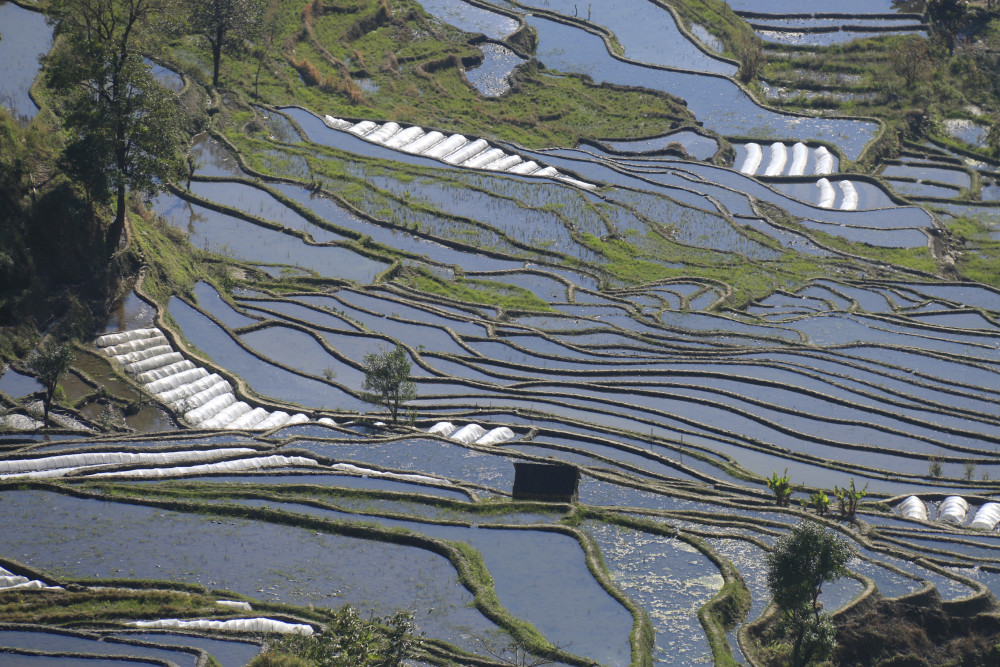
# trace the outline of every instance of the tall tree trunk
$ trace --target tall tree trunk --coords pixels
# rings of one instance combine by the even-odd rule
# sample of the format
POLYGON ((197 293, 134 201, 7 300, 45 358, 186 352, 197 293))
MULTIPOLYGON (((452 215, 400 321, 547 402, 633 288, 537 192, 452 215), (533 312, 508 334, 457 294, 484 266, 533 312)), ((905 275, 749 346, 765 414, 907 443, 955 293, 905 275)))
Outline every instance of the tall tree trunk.
POLYGON ((117 210, 115 218, 108 230, 107 241, 109 252, 112 253, 116 251, 118 247, 123 233, 126 208, 126 188, 125 184, 120 184, 118 188, 117 199, 117 210))
POLYGON ((262 51, 260 57, 258 61, 254 79, 254 99, 259 101, 258 87, 259 81, 259 77, 264 59, 266 56, 266 51, 262 51))
POLYGON ((222 27, 217 27, 216 32, 215 39, 211 41, 213 56, 213 88, 218 86, 221 56, 221 51, 225 35, 222 27))
POLYGON ((51 403, 54 395, 54 391, 50 392, 46 391, 46 399, 43 406, 43 427, 49 427, 49 415, 51 403))

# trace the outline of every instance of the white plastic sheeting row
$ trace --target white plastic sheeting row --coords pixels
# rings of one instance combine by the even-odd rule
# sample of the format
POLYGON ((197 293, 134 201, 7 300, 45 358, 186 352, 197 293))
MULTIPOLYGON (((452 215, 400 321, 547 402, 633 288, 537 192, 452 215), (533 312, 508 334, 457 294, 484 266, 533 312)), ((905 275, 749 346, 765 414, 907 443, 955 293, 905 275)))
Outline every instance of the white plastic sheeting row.
MULTIPOLYGON (((969 510, 969 502, 959 496, 947 496, 938 506, 937 520, 956 525, 962 525, 967 517, 969 510)), ((994 530, 1000 522, 1000 503, 994 502, 987 502, 980 507, 969 525, 971 529, 994 530)), ((908 518, 923 521, 928 521, 928 511, 925 503, 918 496, 909 496, 897 505, 896 509, 904 516, 908 518)))
POLYGON ((475 442, 487 432, 482 426, 472 423, 459 428, 447 437, 452 440, 464 444, 469 444, 475 442))
POLYGON ((209 374, 204 368, 193 368, 192 369, 181 371, 157 380, 151 381, 146 384, 146 388, 152 393, 157 394, 164 393, 208 376, 209 374))
POLYGON ((245 611, 253 611, 252 606, 248 603, 243 601, 225 600, 216 600, 215 604, 222 606, 238 609, 245 611))
POLYGON ((225 632, 243 632, 311 635, 315 632, 310 625, 289 623, 269 618, 245 618, 221 621, 217 620, 192 620, 166 619, 147 621, 133 621, 128 624, 140 628, 151 628, 211 630, 225 632))
POLYGON ((270 412, 262 408, 255 408, 237 399, 230 383, 218 375, 197 366, 173 350, 163 333, 158 328, 146 328, 105 335, 98 338, 96 344, 109 358, 120 365, 152 394, 175 411, 182 413, 184 420, 195 427, 209 429, 269 430, 282 426, 308 422, 308 417, 300 413, 292 415, 282 411, 270 412))
POLYGON ((185 359, 179 362, 141 373, 136 376, 137 381, 144 384, 174 375, 184 371, 198 368, 190 361, 185 359))
MULTIPOLYGON (((764 176, 799 176, 804 175, 808 160, 809 150, 807 146, 799 141, 792 146, 792 160, 789 166, 787 148, 783 142, 774 142, 770 147, 768 164, 765 170, 764 176)), ((743 163, 739 168, 740 172, 747 175, 756 175, 763 161, 763 149, 758 143, 749 143, 744 146, 746 152, 743 163)), ((833 156, 825 146, 819 146, 814 151, 814 175, 828 175, 833 173, 833 156)))
POLYGON ((789 168, 788 175, 793 176, 800 176, 804 174, 808 159, 809 151, 807 146, 800 142, 793 144, 793 158, 791 166, 789 168))
POLYGON ((477 424, 469 424, 458 429, 452 422, 438 422, 428 430, 428 434, 439 435, 464 444, 493 445, 505 442, 515 437, 515 433, 509 427, 497 427, 488 432, 481 426, 477 424))
POLYGON ((493 445, 502 443, 513 438, 514 434, 512 430, 507 427, 499 427, 489 431, 477 440, 474 444, 483 445, 493 445))
MULTIPOLYGON (((842 180, 837 183, 843 195, 839 210, 857 210, 859 200, 859 196, 855 186, 850 180, 842 180)), ((836 197, 836 193, 831 182, 825 178, 820 178, 817 183, 820 193, 817 205, 822 208, 833 208, 836 197)))
POLYGON ((428 483, 442 485, 451 485, 450 481, 424 475, 403 473, 395 473, 376 470, 368 468, 363 468, 352 464, 344 463, 338 463, 329 467, 333 470, 358 474, 369 477, 383 477, 391 479, 420 483, 428 483))
POLYGON ((978 529, 993 530, 1000 522, 1000 503, 993 502, 989 502, 980 507, 969 526, 978 529))
POLYGON ((428 132, 417 126, 403 128, 396 122, 380 124, 370 120, 365 120, 355 123, 327 115, 322 120, 331 129, 346 131, 370 142, 390 148, 437 159, 455 166, 555 179, 588 190, 597 190, 597 185, 576 179, 561 173, 553 167, 540 165, 533 161, 526 161, 518 155, 509 155, 500 148, 491 147, 485 139, 471 139, 459 134, 447 136, 437 131, 428 132))
POLYGON ((749 175, 756 175, 762 160, 762 149, 760 145, 755 143, 750 143, 745 146, 746 156, 743 163, 740 168, 741 173, 749 175))
POLYGON ((783 174, 787 161, 787 151, 785 145, 780 142, 774 142, 771 147, 771 159, 765 171, 765 176, 778 176, 783 174))
POLYGON ((438 422, 428 429, 428 433, 435 435, 440 435, 443 437, 447 437, 457 429, 454 424, 450 422, 438 422))
POLYGON ((64 587, 56 586, 49 586, 38 580, 32 580, 26 577, 17 575, 1 567, 0 568, 0 591, 21 590, 49 590, 62 591, 64 587))
POLYGON ((130 340, 124 343, 103 348, 103 352, 108 356, 122 356, 131 353, 147 353, 142 356, 128 359, 129 362, 150 356, 148 350, 164 347, 169 347, 169 341, 161 334, 159 335, 154 335, 148 338, 130 340))
POLYGON ((272 455, 265 457, 255 457, 188 466, 138 469, 100 473, 95 473, 89 477, 142 478, 157 478, 201 475, 224 474, 280 467, 300 467, 304 466, 315 467, 319 465, 315 460, 303 457, 295 456, 272 455))
POLYGON ((103 335, 96 340, 96 345, 102 348, 140 339, 146 339, 158 337, 162 337, 162 332, 156 328, 147 328, 145 329, 135 329, 122 332, 103 335))
POLYGON ((817 205, 822 208, 832 208, 836 197, 835 191, 830 181, 824 177, 818 180, 816 184, 819 189, 820 193, 817 205))
POLYGON ((915 496, 909 496, 900 503, 897 508, 902 515, 908 518, 923 521, 927 521, 928 517, 926 505, 921 499, 915 496))
POLYGON ((859 197, 856 189, 852 182, 847 180, 842 180, 838 184, 843 194, 843 198, 840 207, 841 210, 857 210, 859 197))
POLYGON ((944 499, 939 506, 938 511, 938 520, 957 525, 961 525, 964 521, 969 507, 967 501, 963 498, 959 496, 949 496, 944 499))
POLYGON ((225 449, 145 453, 109 452, 93 452, 52 456, 40 458, 6 460, 0 461, 0 477, 17 476, 26 473, 45 471, 66 471, 105 465, 136 464, 146 464, 165 465, 181 462, 187 462, 250 454, 257 450, 246 448, 223 448, 225 449))
POLYGON ((217 374, 213 373, 171 389, 155 393, 158 398, 174 409, 188 411, 204 405, 211 399, 221 395, 233 393, 231 385, 217 374))
POLYGON ((814 175, 828 175, 833 173, 833 156, 826 147, 820 146, 814 150, 815 163, 814 170, 814 175))

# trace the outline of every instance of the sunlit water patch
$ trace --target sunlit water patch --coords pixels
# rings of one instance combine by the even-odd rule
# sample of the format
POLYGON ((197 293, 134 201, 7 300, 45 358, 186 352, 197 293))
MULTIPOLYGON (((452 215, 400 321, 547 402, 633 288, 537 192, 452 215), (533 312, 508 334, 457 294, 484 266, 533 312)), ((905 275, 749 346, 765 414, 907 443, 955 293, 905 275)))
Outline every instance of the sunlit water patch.
POLYGON ((493 39, 500 40, 517 29, 519 24, 517 20, 496 12, 492 12, 460 0, 418 0, 425 10, 443 22, 447 23, 469 33, 481 33, 493 39))
POLYGON ((484 43, 478 46, 484 55, 484 62, 479 66, 466 70, 466 75, 469 80, 484 97, 499 97, 510 91, 510 84, 508 78, 515 68, 526 61, 507 47, 492 43, 484 43))
POLYGON ((723 578, 710 560, 685 542, 598 522, 585 522, 582 526, 597 542, 614 580, 626 594, 649 613, 656 633, 654 656, 656 664, 691 664, 711 661, 711 651, 697 616, 698 608, 717 593, 723 585, 723 578))
POLYGON ((613 3, 589 3, 585 6, 573 0, 521 0, 522 5, 551 10, 566 16, 581 19, 608 28, 624 48, 625 56, 634 61, 682 69, 715 73, 730 76, 735 74, 737 67, 734 63, 713 57, 700 49, 679 29, 673 15, 663 6, 643 0, 629 0, 613 3))

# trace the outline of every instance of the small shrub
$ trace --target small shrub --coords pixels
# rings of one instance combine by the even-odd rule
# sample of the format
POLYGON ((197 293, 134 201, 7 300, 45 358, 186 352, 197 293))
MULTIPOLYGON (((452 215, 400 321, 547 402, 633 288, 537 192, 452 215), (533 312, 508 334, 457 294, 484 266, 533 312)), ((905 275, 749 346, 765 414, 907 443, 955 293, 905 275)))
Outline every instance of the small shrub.
POLYGON ((822 491, 818 491, 818 492, 811 494, 809 500, 809 505, 816 509, 819 515, 824 515, 828 512, 831 501, 829 497, 822 491))
POLYGON ((789 481, 790 477, 787 473, 787 468, 784 469, 783 476, 779 476, 777 472, 773 470, 771 478, 766 480, 767 486, 775 495, 776 504, 780 507, 788 507, 790 503, 790 499, 793 489, 789 481))
POLYGON ((308 86, 320 86, 323 82, 323 78, 318 69, 313 63, 306 58, 299 60, 292 58, 291 62, 293 66, 299 73, 304 83, 308 86))
POLYGON ((851 478, 849 488, 844 488, 834 487, 834 494, 838 501, 839 509, 841 517, 850 521, 854 521, 858 505, 863 498, 867 495, 867 485, 861 490, 856 490, 853 478, 851 478))
POLYGON ((267 649, 250 667, 399 667, 413 643, 415 628, 412 622, 412 614, 408 612, 398 612, 390 617, 374 617, 364 620, 352 606, 348 605, 337 612, 336 618, 323 634, 307 636, 297 635, 286 636, 267 649))
POLYGON ((757 79, 766 61, 760 39, 750 32, 741 32, 737 38, 735 48, 740 65, 736 75, 739 80, 745 84, 757 79))

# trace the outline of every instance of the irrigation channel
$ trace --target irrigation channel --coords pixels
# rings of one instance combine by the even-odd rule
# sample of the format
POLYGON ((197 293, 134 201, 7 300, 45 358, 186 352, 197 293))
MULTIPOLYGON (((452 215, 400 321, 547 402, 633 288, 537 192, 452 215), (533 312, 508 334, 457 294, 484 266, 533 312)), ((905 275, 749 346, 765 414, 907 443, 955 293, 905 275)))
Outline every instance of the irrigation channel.
MULTIPOLYGON (((856 524, 822 519, 856 546, 850 577, 823 588, 824 608, 839 615, 871 598, 941 599, 947 608, 973 610, 1000 594, 1000 535, 982 507, 997 499, 1000 464, 1000 293, 979 284, 948 283, 893 259, 904 256, 939 261, 938 218, 919 203, 968 186, 969 170, 933 147, 903 155, 876 178, 851 181, 855 206, 817 205, 821 189, 848 181, 837 166, 858 157, 880 129, 872 120, 795 117, 760 106, 731 78, 736 66, 712 55, 660 5, 638 1, 588 4, 586 21, 568 0, 466 5, 458 0, 427 0, 427 12, 498 42, 525 21, 538 31, 537 57, 552 71, 587 73, 595 84, 637 85, 682 97, 702 125, 659 137, 612 137, 602 142, 537 150, 486 140, 475 148, 553 168, 533 175, 404 147, 388 117, 325 123, 326 109, 254 107, 262 131, 199 134, 193 144, 194 178, 156 198, 149 208, 200 248, 223 254, 241 277, 231 290, 201 282, 188 294, 153 303, 140 282, 78 359, 63 386, 76 411, 56 409, 57 432, 37 435, 37 381, 12 369, 0 378, 0 393, 14 409, 0 438, 0 580, 24 600, 102 586, 164 590, 202 600, 183 619, 243 623, 135 625, 149 617, 74 621, 73 628, 0 626, 1 663, 23 665, 202 665, 209 654, 227 667, 243 665, 256 653, 262 632, 319 628, 309 610, 351 603, 367 614, 410 609, 423 636, 421 662, 494 664, 515 635, 532 651, 555 646, 556 663, 686 665, 745 659, 746 629, 768 606, 762 554, 811 509, 775 506, 762 479, 784 469, 801 489, 868 488, 856 524), (406 348, 417 389, 403 427, 391 430, 361 397, 364 355, 399 344, 406 348), (565 504, 512 500, 515 461, 568 462, 581 471, 578 503, 565 504), (105 396, 140 405, 117 434, 100 420, 105 396), (715 611, 747 589, 750 608, 727 620, 715 611), (815 278, 794 282, 783 267, 803 262, 815 267, 815 278), (735 146, 735 158, 713 162, 720 134, 735 146), (611 56, 599 31, 615 35, 625 54, 611 56), (615 239, 627 239, 634 251, 615 254, 615 239), (620 21, 625 3, 644 19, 620 21), (666 247, 677 263, 656 263, 666 247)), ((8 36, 49 46, 42 18, 9 3, 1 6, 3 80, 27 87, 35 64, 5 60, 8 36)), ((492 47, 484 94, 505 94, 504 68, 519 65, 492 47)), ((756 18, 761 33, 791 34, 798 23, 756 18)), ((12 97, 23 115, 33 113, 24 90, 12 97)), ((178 75, 161 67, 158 75, 175 87, 178 75)), ((858 16, 861 31, 879 21, 858 16)), ((921 30, 903 16, 900 30, 921 30)))

